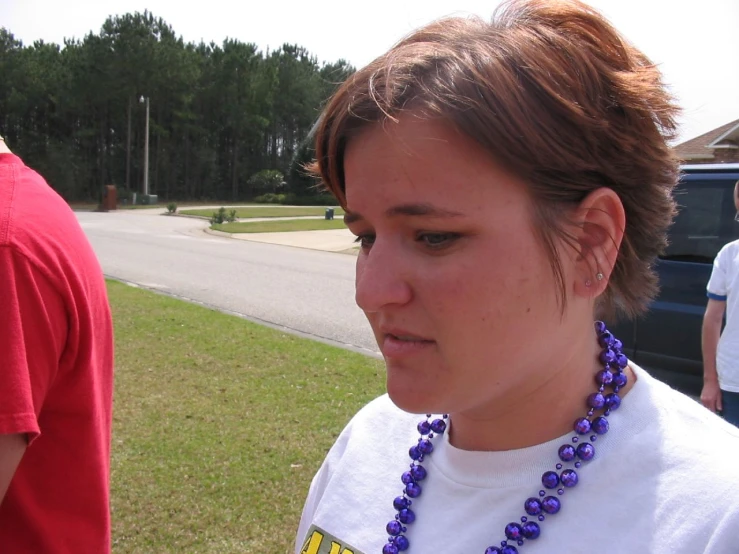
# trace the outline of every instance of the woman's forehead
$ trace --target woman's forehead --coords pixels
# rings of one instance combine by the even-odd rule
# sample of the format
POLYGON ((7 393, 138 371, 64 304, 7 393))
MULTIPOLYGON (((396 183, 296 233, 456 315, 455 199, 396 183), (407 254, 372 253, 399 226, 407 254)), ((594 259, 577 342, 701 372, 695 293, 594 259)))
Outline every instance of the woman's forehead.
POLYGON ((508 203, 523 196, 522 181, 502 168, 475 142, 445 125, 415 120, 408 123, 401 121, 392 127, 376 125, 348 144, 344 166, 346 199, 350 222, 358 220, 366 211, 374 216, 420 216, 439 219, 479 210, 491 204, 508 203))

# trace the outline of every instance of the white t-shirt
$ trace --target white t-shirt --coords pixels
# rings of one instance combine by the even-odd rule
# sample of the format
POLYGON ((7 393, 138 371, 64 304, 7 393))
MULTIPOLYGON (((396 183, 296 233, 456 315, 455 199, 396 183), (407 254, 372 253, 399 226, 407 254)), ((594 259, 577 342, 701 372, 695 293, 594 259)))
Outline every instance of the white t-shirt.
MULTIPOLYGON (((561 496, 562 510, 541 523, 541 537, 518 548, 521 554, 591 554, 598 551, 613 554, 739 554, 739 431, 689 398, 669 388, 632 364, 638 379, 618 410, 609 415, 610 431, 595 442, 596 456, 579 470, 580 483, 561 496)), ((408 448, 417 442, 416 424, 424 417, 399 411, 385 394, 362 409, 344 429, 312 482, 297 535, 295 554, 380 554, 387 539, 386 525, 396 515, 392 500, 402 492, 401 474, 409 468, 408 448)), ((537 497, 543 472, 556 469, 558 446, 570 442, 571 435, 525 449, 499 452, 474 452, 458 450, 447 441, 447 433, 435 439, 435 451, 422 463, 428 471, 421 496, 412 502, 418 520, 408 526, 409 554, 483 554, 488 546, 501 544, 507 523, 520 522, 526 498, 537 497)))
POLYGON ((726 302, 726 324, 719 341, 717 353, 717 369, 720 389, 731 392, 739 392, 739 240, 727 244, 720 250, 715 259, 712 273, 707 288, 707 294, 709 298, 726 302))

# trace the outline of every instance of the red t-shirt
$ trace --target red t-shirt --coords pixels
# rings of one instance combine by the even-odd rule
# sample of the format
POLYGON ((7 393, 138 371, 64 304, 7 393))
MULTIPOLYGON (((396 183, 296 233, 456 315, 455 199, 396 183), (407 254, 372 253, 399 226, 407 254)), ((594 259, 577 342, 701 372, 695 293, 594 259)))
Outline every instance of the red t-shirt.
POLYGON ((0 508, 0 552, 38 554, 104 554, 110 551, 109 472, 113 367, 113 332, 106 288, 100 265, 73 212, 36 172, 28 168, 13 154, 0 154, 0 434, 26 433, 29 443, 0 508))

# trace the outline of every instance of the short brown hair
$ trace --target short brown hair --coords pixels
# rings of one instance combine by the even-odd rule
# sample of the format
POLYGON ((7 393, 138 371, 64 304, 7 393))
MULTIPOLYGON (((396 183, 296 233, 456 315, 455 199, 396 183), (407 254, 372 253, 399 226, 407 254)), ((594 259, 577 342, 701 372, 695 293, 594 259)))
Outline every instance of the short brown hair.
POLYGON ((666 245, 666 232, 676 210, 671 192, 679 177, 679 163, 667 141, 675 136, 677 108, 662 82, 661 74, 645 55, 625 41, 598 12, 577 0, 515 0, 502 4, 489 24, 477 18, 449 18, 422 27, 347 80, 329 101, 317 126, 315 172, 345 208, 344 153, 348 142, 359 129, 388 119, 396 121, 400 114, 411 110, 429 118, 442 118, 479 143, 493 157, 528 183, 536 209, 535 227, 549 256, 562 301, 566 299, 564 280, 555 245, 555 236, 573 243, 566 229, 566 206, 578 205, 590 191, 606 186, 618 193, 626 212, 625 236, 606 291, 600 300, 606 316, 621 312, 631 317, 644 311, 659 288, 653 264, 666 245))

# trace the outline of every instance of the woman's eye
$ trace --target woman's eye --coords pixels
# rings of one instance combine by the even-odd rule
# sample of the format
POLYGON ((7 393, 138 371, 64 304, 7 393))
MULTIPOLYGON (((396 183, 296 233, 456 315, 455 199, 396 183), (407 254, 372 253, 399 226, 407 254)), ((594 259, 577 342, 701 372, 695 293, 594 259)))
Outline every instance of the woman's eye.
POLYGON ((357 236, 354 242, 359 244, 362 249, 369 249, 375 241, 375 235, 370 234, 361 235, 357 236))
POLYGON ((459 235, 454 233, 422 233, 418 235, 417 240, 430 248, 442 248, 451 245, 455 240, 459 238, 459 235))

